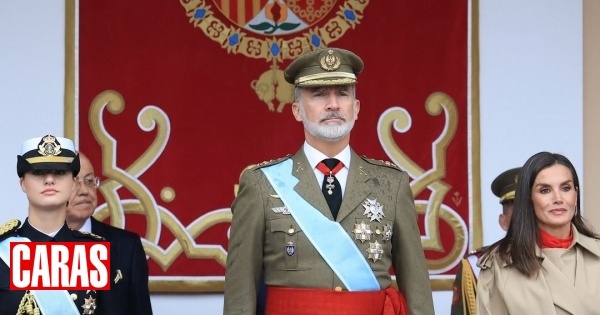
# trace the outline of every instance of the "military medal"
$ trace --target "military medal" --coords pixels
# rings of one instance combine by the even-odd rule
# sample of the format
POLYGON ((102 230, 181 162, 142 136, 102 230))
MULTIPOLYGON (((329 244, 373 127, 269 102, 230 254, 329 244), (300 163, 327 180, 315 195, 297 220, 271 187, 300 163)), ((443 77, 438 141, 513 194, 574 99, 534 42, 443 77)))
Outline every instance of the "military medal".
POLYGON ((96 299, 95 299, 90 296, 87 299, 86 297, 84 305, 80 306, 83 308, 83 315, 91 315, 95 314, 96 306, 96 299))
POLYGON ((327 190, 328 195, 332 195, 333 193, 333 189, 335 189, 334 181, 335 181, 334 175, 341 170, 344 166, 344 164, 340 161, 338 161, 337 165, 336 165, 331 169, 323 162, 318 163, 316 168, 320 171, 326 176, 326 180, 327 184, 324 185, 327 190))
POLYGON ((366 250, 369 255, 368 254, 368 259, 370 259, 374 262, 381 260, 382 257, 384 252, 381 244, 380 244, 376 241, 373 243, 369 243, 369 249, 366 250))
POLYGON ((390 224, 388 223, 387 222, 385 226, 384 224, 383 239, 385 241, 389 241, 391 238, 393 233, 392 232, 392 228, 390 224))
POLYGON ((362 205, 365 209, 363 215, 367 215, 367 217, 369 217, 371 222, 373 221, 377 221, 381 223, 381 219, 385 216, 383 210, 383 205, 379 204, 376 199, 371 200, 367 198, 362 205))
POLYGON ((371 226, 363 222, 364 221, 359 224, 355 224, 355 228, 351 231, 355 234, 355 240, 360 240, 362 244, 365 240, 370 240, 373 233, 370 227, 371 226))
POLYGON ((293 242, 288 242, 286 246, 286 251, 287 255, 291 257, 292 256, 295 254, 295 246, 293 242))
POLYGON ((333 194, 332 188, 333 190, 335 187, 334 183, 334 179, 331 173, 332 172, 330 172, 327 178, 327 182, 326 187, 328 190, 328 194, 331 195, 333 194))

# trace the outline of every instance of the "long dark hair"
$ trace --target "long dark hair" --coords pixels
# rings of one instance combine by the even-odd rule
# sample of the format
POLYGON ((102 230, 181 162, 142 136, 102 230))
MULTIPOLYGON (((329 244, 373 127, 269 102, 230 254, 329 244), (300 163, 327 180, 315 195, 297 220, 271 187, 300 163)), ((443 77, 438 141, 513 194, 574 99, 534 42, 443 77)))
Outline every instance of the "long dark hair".
POLYGON ((531 198, 533 185, 539 172, 551 166, 558 164, 563 165, 569 169, 573 178, 573 182, 577 195, 575 214, 571 221, 579 233, 594 238, 600 238, 594 231, 587 227, 581 214, 580 199, 580 183, 575 169, 569 159, 559 153, 539 152, 529 158, 523 166, 518 177, 515 195, 515 203, 509 228, 505 237, 491 247, 497 248, 501 260, 507 263, 512 263, 515 268, 528 277, 535 275, 541 267, 541 263, 536 254, 536 245, 540 239, 533 202, 531 198))

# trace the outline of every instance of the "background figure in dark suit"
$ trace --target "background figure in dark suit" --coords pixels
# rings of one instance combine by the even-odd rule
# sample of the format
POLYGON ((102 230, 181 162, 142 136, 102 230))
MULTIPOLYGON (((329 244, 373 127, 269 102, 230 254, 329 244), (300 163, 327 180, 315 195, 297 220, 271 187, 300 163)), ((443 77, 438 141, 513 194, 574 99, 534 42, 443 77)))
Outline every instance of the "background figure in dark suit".
POLYGON ((99 184, 99 179, 96 175, 89 159, 84 154, 79 153, 81 164, 81 170, 76 178, 79 183, 78 187, 72 194, 67 210, 67 223, 72 228, 84 232, 89 232, 102 236, 111 243, 111 289, 103 294, 102 308, 109 311, 109 314, 121 314, 125 315, 144 314, 152 314, 148 285, 148 269, 146 256, 138 234, 106 224, 95 219, 92 215, 97 206, 97 188, 99 184))
POLYGON ((274 161, 262 163, 243 172, 237 196, 232 206, 233 212, 225 281, 224 314, 255 314, 262 274, 267 288, 266 299, 266 314, 309 314, 314 315, 357 314, 366 315, 395 314, 434 315, 432 296, 427 267, 421 242, 413 196, 407 174, 392 163, 361 157, 349 147, 350 133, 358 116, 360 103, 356 98, 357 75, 363 70, 363 60, 348 50, 327 48, 304 54, 291 63, 284 73, 287 82, 295 86, 295 101, 291 108, 295 119, 304 125, 305 142, 295 155, 274 161), (389 271, 392 266, 396 276, 396 282, 400 292, 392 287, 392 279, 389 271))
MULTIPOLYGON (((487 246, 478 249, 470 253, 463 258, 458 268, 453 286, 453 297, 452 302, 451 315, 476 315, 476 291, 477 281, 480 269, 476 264, 479 258, 487 248, 487 246)), ((502 212, 499 216, 499 224, 504 231, 508 230, 513 210, 516 184, 521 167, 506 170, 496 177, 491 185, 492 192, 497 196, 502 207, 502 212)))
MULTIPOLYGON (((94 242, 105 241, 101 238, 70 229, 65 222, 66 208, 72 191, 76 189, 77 183, 74 179, 80 170, 79 159, 75 152, 73 142, 65 138, 48 135, 30 139, 22 143, 21 154, 17 156, 17 173, 20 179, 19 183, 28 200, 28 217, 21 227, 19 220, 13 219, 0 226, 0 242, 8 242, 11 237, 19 237, 26 238, 33 242, 94 242)), ((0 263, 0 315, 25 314, 27 310, 40 312, 40 309, 49 310, 56 305, 64 306, 58 311, 70 314, 112 314, 103 310, 99 304, 102 299, 102 291, 86 290, 69 290, 66 295, 62 294, 52 297, 50 301, 38 300, 31 291, 17 290, 10 290, 10 269, 4 260, 11 255, 7 252, 2 252, 0 263)))

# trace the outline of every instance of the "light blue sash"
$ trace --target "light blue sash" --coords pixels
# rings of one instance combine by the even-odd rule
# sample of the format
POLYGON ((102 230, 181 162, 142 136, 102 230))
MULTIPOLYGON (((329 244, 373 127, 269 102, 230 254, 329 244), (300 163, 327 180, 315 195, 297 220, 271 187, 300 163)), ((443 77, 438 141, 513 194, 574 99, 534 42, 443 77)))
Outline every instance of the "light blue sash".
MULTIPOLYGON (((47 315, 59 314, 63 315, 79 315, 80 313, 69 294, 66 290, 29 290, 33 295, 42 314, 47 315)), ((29 242, 29 238, 19 237, 10 237, 0 242, 0 257, 7 265, 10 269, 10 242, 29 242)))
POLYGON ((331 221, 299 195, 293 188, 298 182, 297 178, 292 175, 293 160, 289 159, 277 164, 262 168, 262 170, 279 196, 309 240, 340 279, 349 291, 371 291, 380 290, 380 286, 366 259, 349 235, 338 222, 331 221))

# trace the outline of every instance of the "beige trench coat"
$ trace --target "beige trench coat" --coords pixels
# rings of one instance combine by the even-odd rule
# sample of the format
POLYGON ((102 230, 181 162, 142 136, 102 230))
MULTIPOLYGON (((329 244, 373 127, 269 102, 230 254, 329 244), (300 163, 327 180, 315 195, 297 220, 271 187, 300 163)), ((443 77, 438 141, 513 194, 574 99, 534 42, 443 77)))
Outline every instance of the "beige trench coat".
POLYGON ((574 245, 569 249, 576 251, 575 283, 567 279, 559 268, 538 249, 538 258, 543 259, 542 268, 536 277, 528 278, 510 265, 500 262, 497 254, 487 260, 485 256, 478 261, 481 270, 477 288, 477 296, 478 302, 477 315, 501 315, 508 314, 519 315, 523 314, 532 315, 593 315, 600 314, 600 241, 578 233, 573 225, 574 237, 574 245))

